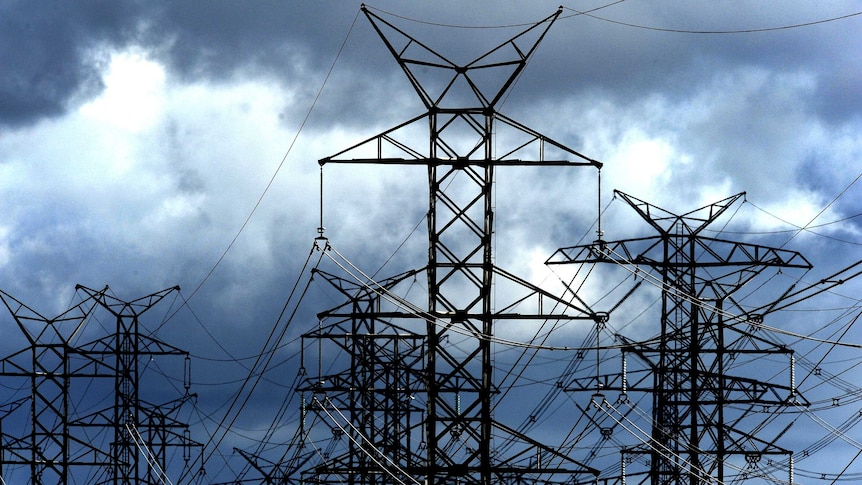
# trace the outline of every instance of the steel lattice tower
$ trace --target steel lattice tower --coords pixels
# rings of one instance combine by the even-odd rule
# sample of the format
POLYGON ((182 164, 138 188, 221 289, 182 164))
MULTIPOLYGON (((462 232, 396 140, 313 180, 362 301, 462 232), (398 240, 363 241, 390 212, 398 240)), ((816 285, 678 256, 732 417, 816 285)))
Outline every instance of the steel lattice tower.
POLYGON ((599 473, 497 421, 493 414, 495 389, 491 344, 500 321, 593 320, 600 318, 579 300, 572 303, 545 292, 495 265, 493 258, 493 187, 495 170, 502 166, 548 166, 601 168, 601 164, 499 113, 496 109, 561 11, 532 25, 472 61, 462 64, 455 63, 364 7, 364 13, 423 101, 426 113, 320 161, 321 166, 333 163, 417 165, 428 169, 428 266, 366 287, 351 287, 343 280, 327 274, 323 277, 350 298, 346 304, 321 314, 321 328, 304 337, 332 343, 350 358, 342 371, 310 377, 302 390, 313 395, 308 408, 328 422, 342 405, 349 410, 351 451, 307 472, 308 479, 328 483, 395 483, 422 479, 426 485, 442 483, 513 483, 599 473), (421 272, 427 277, 427 307, 406 311, 406 304, 392 304, 389 289, 421 272), (493 300, 492 289, 496 284, 519 288, 515 302, 493 300), (520 443, 510 456, 498 456, 493 446, 494 435, 520 443), (411 128, 425 125, 429 137, 424 148, 405 140, 411 128), (417 318, 425 322, 423 330, 402 331, 392 322, 417 318), (421 394, 425 407, 417 410, 405 396, 421 394), (458 348, 450 346, 450 337, 462 338, 458 348), (519 305, 532 309, 516 313, 512 308, 519 305))
MULTIPOLYGON (((6 293, 0 292, 0 296, 30 343, 30 347, 2 360, 1 376, 28 378, 31 384, 29 423, 32 432, 26 438, 2 435, 3 455, 0 464, 29 465, 33 482, 54 484, 77 483, 73 470, 85 467, 107 470, 107 477, 96 482, 120 485, 163 483, 167 458, 166 449, 182 446, 187 464, 190 457, 189 448, 200 445, 190 439, 188 425, 175 418, 182 405, 194 397, 186 380, 186 395, 159 405, 146 402, 141 396, 141 361, 157 356, 183 357, 188 366, 188 353, 141 332, 139 317, 178 288, 171 288, 131 301, 124 301, 108 295, 107 289, 97 290, 77 286, 83 301, 57 317, 47 319, 6 293), (88 381, 87 390, 95 382, 110 381, 114 403, 108 407, 81 416, 71 402, 72 392, 78 400, 81 389, 72 386, 73 382, 88 381), (100 308, 106 310, 115 318, 115 330, 106 337, 79 345, 72 342, 82 334, 85 323, 94 311, 100 308), (92 441, 92 431, 100 435, 105 429, 112 437, 107 449, 92 441), (141 457, 142 450, 147 450, 148 458, 141 457), (27 355, 31 357, 28 363, 22 358, 27 355)), ((15 411, 10 404, 7 416, 15 411)))
MULTIPOLYGON (((24 398, 17 405, 8 409, 8 415, 29 400, 29 436, 19 437, 0 435, 2 454, 0 458, 0 474, 3 470, 2 465, 28 465, 33 483, 66 483, 73 462, 70 453, 74 437, 69 422, 69 395, 70 381, 76 375, 70 367, 70 354, 75 353, 68 342, 80 329, 96 305, 95 298, 88 298, 53 319, 45 317, 5 292, 0 291, 0 297, 29 343, 29 347, 3 359, 0 363, 0 377, 22 377, 29 380, 31 391, 30 399, 24 398)), ((89 447, 89 443, 81 442, 84 446, 89 447)))
MULTIPOLYGON (((327 348, 345 353, 348 357, 343 365, 324 376, 316 376, 299 391, 312 394, 303 398, 327 422, 345 419, 353 429, 348 434, 333 426, 333 442, 346 441, 347 452, 336 456, 329 449, 323 452, 329 463, 312 471, 312 479, 324 483, 338 483, 346 476, 349 483, 390 483, 391 477, 383 474, 379 460, 400 464, 400 476, 425 472, 421 464, 423 449, 416 445, 421 441, 422 408, 415 405, 413 397, 424 392, 424 378, 425 336, 393 324, 390 318, 404 316, 383 310, 384 304, 379 294, 391 289, 415 272, 380 281, 378 288, 368 288, 318 269, 316 275, 335 287, 347 301, 318 315, 321 321, 332 322, 303 336, 304 340, 318 341, 327 348), (376 456, 382 450, 386 457, 376 456)), ((289 476, 297 469, 283 462, 276 472, 289 476)))
POLYGON ((82 426, 107 426, 113 428, 114 439, 111 448, 113 471, 112 484, 127 485, 142 483, 155 483, 163 479, 146 462, 141 460, 139 448, 144 445, 137 440, 144 440, 152 452, 160 461, 161 469, 164 470, 165 447, 174 446, 191 446, 183 432, 188 426, 172 418, 163 409, 175 410, 190 397, 188 394, 166 405, 152 406, 141 399, 140 379, 141 375, 140 362, 158 356, 174 356, 187 359, 187 352, 145 334, 141 331, 140 318, 167 296, 179 290, 179 287, 168 288, 134 300, 126 301, 79 285, 80 290, 95 299, 101 307, 109 312, 115 319, 114 334, 81 346, 79 351, 91 359, 108 363, 114 382, 114 403, 112 407, 92 414, 92 418, 79 421, 82 426))
POLYGON ((621 192, 614 192, 658 233, 654 236, 609 242, 600 239, 592 244, 559 249, 549 260, 548 264, 609 263, 657 272, 661 291, 660 335, 657 343, 641 343, 628 341, 618 336, 626 351, 644 361, 651 371, 653 382, 627 386, 625 375, 601 376, 576 380, 572 389, 601 393, 613 390, 621 392, 640 391, 652 393, 652 431, 648 445, 624 450, 628 453, 649 454, 650 463, 647 481, 653 485, 725 483, 730 462, 735 457, 737 463, 755 465, 764 455, 789 459, 791 453, 777 445, 774 438, 765 439, 745 419, 764 408, 806 404, 793 385, 792 350, 756 336, 764 315, 752 313, 735 300, 738 291, 767 268, 811 268, 810 263, 798 252, 708 237, 701 232, 745 194, 739 194, 684 214, 677 215, 621 192), (784 382, 765 381, 764 373, 735 361, 742 353, 750 363, 758 356, 784 356, 789 371, 784 382))

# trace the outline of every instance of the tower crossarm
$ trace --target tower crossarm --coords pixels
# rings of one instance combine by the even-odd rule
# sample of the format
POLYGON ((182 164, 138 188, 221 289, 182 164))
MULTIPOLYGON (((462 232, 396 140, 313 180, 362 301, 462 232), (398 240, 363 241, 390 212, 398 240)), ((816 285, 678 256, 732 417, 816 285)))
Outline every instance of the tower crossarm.
MULTIPOLYGON (((549 458, 562 464, 558 467, 552 468, 543 468, 541 464, 535 464, 535 469, 529 471, 532 473, 540 474, 555 473, 571 473, 599 475, 600 471, 594 468, 575 460, 555 449, 531 438, 518 431, 499 422, 495 422, 494 426, 506 434, 522 442, 532 448, 534 457, 538 453, 545 454, 549 458)), ((513 468, 512 471, 519 471, 523 473, 525 469, 520 468, 513 468)), ((504 473, 506 462, 500 464, 504 473)))
POLYGON ((76 289, 97 300, 103 308, 117 317, 138 317, 153 307, 161 300, 171 293, 180 290, 179 286, 164 289, 134 300, 126 301, 107 295, 105 290, 99 291, 91 289, 82 285, 78 285, 76 289))
POLYGON ((624 394, 630 392, 651 392, 653 388, 652 375, 647 372, 630 373, 624 374, 617 372, 612 373, 608 373, 597 376, 590 376, 578 377, 572 380, 564 389, 567 392, 598 392, 615 391, 624 394))
POLYGON ((660 234, 667 235, 677 232, 682 228, 686 232, 693 235, 697 234, 729 208, 735 202, 745 197, 745 191, 680 215, 674 214, 651 203, 642 200, 618 190, 614 190, 614 196, 620 198, 632 207, 645 221, 656 229, 660 234))
POLYGON ((0 434, 0 447, 3 450, 2 465, 30 465, 33 461, 33 446, 27 438, 22 438, 4 434, 0 434))
POLYGON ((95 307, 95 303, 107 289, 107 287, 100 291, 94 290, 80 302, 54 318, 46 318, 14 297, 0 289, 0 299, 6 307, 31 345, 43 345, 63 343, 68 343, 75 334, 80 330, 95 307))
POLYGON ((776 444, 777 439, 783 435, 792 426, 792 422, 780 432, 776 437, 771 440, 763 439, 758 433, 752 432, 742 431, 737 428, 725 428, 727 435, 728 445, 724 453, 736 455, 758 454, 763 455, 791 455, 790 451, 776 444))
POLYGON ((544 19, 537 22, 470 61, 460 64, 446 57, 425 43, 384 19, 362 4, 361 9, 393 57, 399 65, 427 108, 438 107, 458 84, 462 84, 476 97, 475 101, 483 107, 494 107, 515 81, 525 67, 529 59, 551 26, 562 13, 562 7, 544 19), (505 70, 506 75, 496 79, 493 86, 484 85, 475 73, 490 69, 505 70), (427 75, 436 75, 438 83, 428 82, 427 75))
POLYGON ((671 268, 675 267, 694 268, 727 267, 772 267, 812 269, 811 263, 799 252, 760 245, 699 236, 686 239, 693 245, 696 256, 694 260, 681 253, 679 259, 667 258, 663 251, 663 246, 668 239, 661 236, 654 236, 614 241, 596 241, 590 244, 560 248, 551 255, 545 264, 596 263, 613 263, 623 265, 640 265, 655 268, 671 268))
POLYGON ((522 290, 520 294, 509 301, 497 301, 499 310, 495 311, 494 319, 533 318, 552 317, 562 319, 587 319, 597 321, 607 315, 595 311, 576 294, 569 301, 538 287, 515 275, 494 265, 493 270, 495 275, 499 276, 500 280, 509 281, 522 290), (522 305, 534 310, 527 315, 523 312, 515 313, 516 308, 522 305))
POLYGON ((719 399, 710 400, 701 398, 699 404, 746 404, 769 405, 786 405, 799 396, 791 386, 787 385, 762 381, 757 379, 740 376, 712 372, 703 374, 703 382, 708 385, 712 384, 716 389, 721 388, 727 393, 719 399))
POLYGON ((800 287, 794 285, 785 292, 780 299, 752 310, 755 313, 759 313, 766 314, 782 310, 802 302, 815 296, 830 290, 862 275, 862 260, 858 260, 834 273, 812 284, 800 287))
POLYGON ((264 483, 271 483, 275 480, 271 473, 277 470, 276 464, 263 458, 238 448, 234 448, 234 452, 238 453, 241 457, 245 459, 249 466, 259 472, 264 478, 264 483))
POLYGON ((394 286, 407 279, 415 276, 421 273, 425 268, 408 271, 396 276, 390 277, 377 281, 358 282, 354 279, 347 279, 316 268, 312 270, 312 275, 319 275, 328 283, 338 290, 344 297, 351 298, 355 298, 364 292, 368 293, 372 293, 378 290, 391 290, 394 286))
MULTIPOLYGON (((318 161, 319 165, 334 164, 418 165, 423 166, 448 166, 459 168, 470 166, 590 166, 599 169, 603 166, 602 162, 589 157, 570 147, 500 113, 483 110, 454 110, 440 109, 417 116, 318 161), (498 129, 507 131, 507 137, 497 136, 496 156, 488 157, 484 150, 457 150, 449 146, 436 156, 410 146, 404 139, 410 138, 416 128, 425 129, 440 118, 445 119, 451 124, 455 120, 462 121, 480 141, 486 136, 485 122, 493 122, 498 129)), ((439 130, 441 134, 447 127, 443 126, 439 130)), ((478 144, 470 148, 476 148, 482 146, 478 144)))

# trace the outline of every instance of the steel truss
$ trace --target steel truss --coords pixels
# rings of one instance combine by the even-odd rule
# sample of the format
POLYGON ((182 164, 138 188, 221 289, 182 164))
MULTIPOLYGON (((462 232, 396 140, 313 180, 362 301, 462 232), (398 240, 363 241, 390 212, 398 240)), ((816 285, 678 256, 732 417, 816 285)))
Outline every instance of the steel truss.
POLYGON ((303 336, 318 343, 319 351, 336 370, 310 374, 303 388, 308 412, 349 439, 348 451, 335 457, 322 450, 326 464, 304 470, 304 478, 320 483, 475 483, 480 484, 566 481, 580 475, 596 476, 598 472, 494 419, 495 384, 492 366, 492 344, 499 321, 519 321, 526 325, 550 319, 594 321, 600 317, 580 300, 565 301, 496 266, 493 259, 493 187, 495 170, 502 166, 553 166, 601 168, 601 164, 497 112, 499 104, 561 11, 541 20, 468 63, 457 64, 364 7, 363 12, 409 80, 428 111, 319 162, 321 166, 336 163, 418 165, 428 169, 428 266, 378 283, 356 284, 330 274, 321 274, 348 302, 320 315, 320 328, 303 336), (397 287, 420 273, 427 281, 427 302, 415 306, 395 296, 397 287), (492 287, 512 287, 513 301, 493 301, 492 287), (428 131, 426 145, 420 148, 407 141, 419 126, 428 131), (496 453, 494 439, 507 442, 506 453, 496 453))
MULTIPOLYGON (((708 237, 701 232, 745 194, 739 194, 681 215, 675 214, 616 190, 614 195, 624 201, 657 232, 656 236, 608 242, 600 239, 589 245, 561 248, 548 260, 548 264, 581 264, 608 263, 656 274, 661 290, 660 334, 657 342, 637 343, 617 334, 624 355, 632 355, 644 362, 652 381, 643 376, 631 384, 625 372, 574 380, 568 390, 595 392, 594 406, 605 407, 603 392, 620 391, 624 403, 627 391, 652 393, 652 429, 645 445, 624 449, 624 462, 637 454, 649 456, 649 472, 638 481, 655 485, 727 483, 731 459, 754 466, 762 457, 789 460, 791 452, 777 445, 777 437, 765 439, 759 437, 763 430, 747 421, 764 407, 771 409, 807 404, 794 387, 792 350, 756 335, 766 310, 780 301, 759 308, 764 312, 756 315, 736 302, 737 291, 768 268, 812 268, 809 262, 798 252, 708 237), (785 382, 766 381, 765 373, 751 365, 757 357, 782 355, 788 370, 785 382), (748 365, 740 365, 743 355, 748 365)), ((737 466, 734 476, 743 475, 737 466)))
POLYGON ((5 405, 0 420, 10 417, 20 417, 16 412, 22 403, 29 401, 29 435, 13 436, 2 433, 2 453, 0 465, 29 466, 32 483, 60 484, 81 482, 74 471, 89 467, 89 483, 136 484, 164 483, 168 448, 181 447, 187 463, 190 456, 189 448, 200 445, 189 438, 188 425, 175 418, 181 407, 192 398, 187 379, 185 396, 159 405, 146 402, 140 396, 140 363, 156 356, 172 356, 183 358, 188 366, 188 353, 141 333, 139 317, 177 288, 170 288, 139 299, 126 302, 108 295, 107 288, 98 290, 77 286, 82 301, 55 318, 46 318, 1 290, 0 297, 30 344, 27 348, 0 361, 0 376, 7 378, 25 378, 29 380, 30 396, 5 405), (115 317, 115 329, 109 336, 79 345, 74 342, 85 333, 85 325, 97 309, 104 309, 115 317), (112 379, 113 405, 81 416, 72 401, 103 387, 100 383, 112 379), (103 435, 105 430, 112 436, 107 449, 94 442, 92 436, 103 435), (149 455, 141 458, 142 449, 149 455))
POLYGON ((377 289, 366 288, 326 272, 316 271, 317 275, 338 290, 348 301, 319 315, 320 322, 329 322, 315 331, 303 335, 303 341, 317 341, 319 351, 327 356, 346 355, 347 359, 332 359, 336 367, 326 374, 314 376, 300 389, 306 409, 318 415, 332 429, 334 441, 344 441, 348 452, 331 457, 333 450, 323 450, 326 463, 302 474, 308 479, 323 483, 339 483, 347 476, 353 483, 389 483, 395 476, 399 480, 410 481, 410 477, 422 472, 415 465, 422 459, 422 408, 416 404, 416 397, 424 392, 423 362, 425 358, 425 336, 400 327, 392 322, 400 317, 399 312, 383 312, 384 304, 379 293, 385 293, 405 279, 412 277, 412 272, 379 282, 377 289))

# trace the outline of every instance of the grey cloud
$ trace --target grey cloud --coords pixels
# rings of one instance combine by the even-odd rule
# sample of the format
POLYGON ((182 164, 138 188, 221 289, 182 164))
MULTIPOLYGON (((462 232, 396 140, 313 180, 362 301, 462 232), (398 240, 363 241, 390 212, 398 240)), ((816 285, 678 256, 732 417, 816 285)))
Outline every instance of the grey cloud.
POLYGON ((92 1, 71 3, 48 1, 14 1, 5 3, 0 12, 0 65, 5 73, 0 78, 0 124, 10 126, 26 126, 45 116, 54 116, 64 113, 73 97, 98 92, 101 88, 98 60, 93 51, 103 45, 123 45, 134 37, 136 32, 136 21, 139 11, 137 2, 92 1))
MULTIPOLYGON (((294 86, 303 86, 302 98, 310 102, 359 9, 359 4, 331 1, 308 4, 255 2, 93 2, 66 4, 39 2, 14 2, 3 14, 2 65, 12 67, 0 87, 0 122, 14 126, 63 113, 73 96, 99 91, 98 66, 92 51, 99 47, 121 47, 134 43, 144 45, 169 66, 173 74, 188 79, 227 79, 239 75, 264 75, 294 86)), ((859 78, 853 76, 853 58, 842 50, 852 51, 854 19, 784 31, 726 35, 698 35, 638 29, 582 16, 567 8, 551 30, 517 87, 512 106, 563 93, 600 91, 625 103, 652 91, 683 97, 726 67, 742 63, 766 69, 824 71, 817 101, 822 116, 845 119, 859 113, 852 94, 859 90, 859 78)), ((457 60, 459 51, 477 49, 491 37, 501 39, 520 29, 447 29, 391 16, 386 11, 435 23, 493 25, 537 20, 556 11, 557 5, 547 2, 526 6, 504 3, 491 11, 474 7, 475 12, 465 12, 455 3, 431 6, 382 2, 371 10, 457 60), (484 42, 466 42, 478 35, 484 42)), ((321 109, 348 122, 352 117, 365 118, 384 103, 392 85, 397 88, 398 69, 361 13, 337 68, 345 73, 335 91, 351 98, 349 103, 338 102, 341 110, 323 105, 321 109)), ((623 22, 669 28, 739 29, 820 18, 834 13, 808 9, 770 17, 751 4, 738 7, 752 15, 738 15, 718 7, 669 9, 661 4, 637 5, 625 4, 596 11, 596 15, 623 22)), ((401 86, 409 90, 406 79, 401 86)))
MULTIPOLYGON (((798 100, 804 104, 817 107, 819 116, 839 122, 859 115, 858 100, 851 95, 859 90, 860 80, 852 74, 858 70, 858 52, 862 49, 857 35, 858 17, 818 25, 773 31, 729 34, 701 34, 650 30, 617 24, 583 16, 574 16, 567 10, 551 31, 519 85, 512 102, 530 102, 560 93, 580 94, 593 92, 611 97, 620 103, 628 103, 654 93, 678 100, 684 99, 711 82, 713 78, 741 66, 787 74, 819 72, 817 92, 798 100)), ((704 30, 727 30, 774 27, 822 19, 850 12, 854 6, 834 6, 831 10, 801 8, 797 10, 770 14, 759 11, 757 4, 737 4, 735 12, 727 12, 722 6, 699 4, 695 7, 676 6, 671 10, 661 3, 639 4, 624 4, 594 12, 611 20, 661 28, 704 30)))
MULTIPOLYGON (((294 85, 318 86, 321 73, 327 69, 359 8, 358 4, 327 2, 316 4, 316 8, 304 8, 295 4, 273 4, 269 2, 175 2, 149 3, 146 9, 136 2, 93 2, 70 4, 39 2, 16 2, 6 8, 3 17, 2 64, 11 68, 1 88, 0 121, 8 125, 26 124, 42 117, 63 114, 74 95, 96 94, 100 90, 97 50, 101 48, 121 48, 131 43, 143 44, 168 64, 174 74, 184 78, 228 79, 244 72, 268 73, 275 78, 294 85)), ((360 14, 344 55, 339 61, 339 70, 347 73, 335 93, 349 93, 355 102, 339 103, 342 119, 348 120, 346 109, 365 109, 357 117, 372 111, 390 90, 380 80, 398 75, 396 66, 365 19, 360 14)), ((416 35, 447 54, 460 45, 451 34, 427 41, 429 32, 422 32, 423 25, 387 18, 397 24, 419 31, 416 35)), ((409 15, 421 18, 428 13, 415 8, 409 15)), ((316 92, 310 88, 303 94, 309 101, 316 92)), ((543 9, 540 13, 549 14, 553 9, 543 9)))
POLYGON ((292 78, 297 65, 317 69, 331 57, 321 56, 313 51, 328 41, 337 46, 352 16, 351 11, 345 16, 332 15, 332 9, 300 9, 294 4, 275 4, 268 2, 128 2, 96 1, 71 3, 40 1, 7 3, 0 14, 0 65, 4 66, 4 75, 0 83, 0 123, 10 126, 25 126, 41 118, 62 115, 76 96, 86 98, 100 91, 99 71, 100 51, 137 45, 153 49, 177 74, 185 77, 218 79, 229 77, 244 69, 257 69, 292 78))
POLYGON ((847 121, 859 121, 862 117, 862 73, 860 73, 859 66, 862 59, 857 59, 856 61, 837 66, 821 74, 815 106, 821 117, 837 124, 847 121))

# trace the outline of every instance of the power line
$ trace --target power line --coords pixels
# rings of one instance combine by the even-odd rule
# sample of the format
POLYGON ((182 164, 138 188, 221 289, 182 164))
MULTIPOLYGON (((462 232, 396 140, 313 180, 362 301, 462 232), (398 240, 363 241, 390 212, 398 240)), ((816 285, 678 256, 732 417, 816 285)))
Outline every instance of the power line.
POLYGON ((804 228, 782 218, 746 200, 749 203, 762 212, 786 224, 793 226, 793 229, 785 229, 766 231, 737 231, 723 230, 719 231, 706 228, 705 232, 719 232, 727 234, 752 235, 758 235, 779 234, 791 232, 796 232, 801 229, 806 230, 811 233, 820 236, 836 240, 840 242, 845 242, 853 244, 861 244, 854 241, 847 241, 839 239, 826 235, 811 231, 812 228, 818 228, 838 224, 855 218, 862 217, 862 213, 858 213, 838 219, 818 224, 810 224, 804 227, 804 228))
MULTIPOLYGON (((428 21, 395 13, 382 9, 366 5, 366 8, 406 21, 429 26, 468 30, 477 29, 502 29, 531 26, 537 23, 537 21, 505 24, 485 25, 476 25, 454 24, 428 21)), ((578 14, 566 16, 561 16, 560 18, 568 18, 600 10, 617 4, 622 3, 627 0, 617 0, 610 3, 590 9, 578 14)))
MULTIPOLYGON (((661 290, 672 293, 676 296, 696 305, 715 313, 723 315, 730 320, 745 321, 745 319, 741 316, 709 304, 693 295, 688 294, 679 289, 664 283, 657 278, 643 271, 629 268, 628 266, 636 266, 634 262, 629 260, 608 246, 608 251, 618 257, 620 260, 612 260, 617 264, 631 273, 636 277, 661 290)), ((862 349, 862 343, 852 343, 828 340, 826 339, 819 339, 809 335, 805 335, 759 323, 749 322, 759 328, 805 340, 851 348, 862 349)))
POLYGON ((376 452, 394 468, 400 473, 408 478, 417 485, 421 485, 421 482, 406 472, 394 461, 381 450, 358 429, 327 396, 325 402, 332 406, 341 418, 345 420, 350 430, 347 430, 341 425, 337 421, 327 409, 325 405, 316 397, 312 398, 319 404, 321 408, 339 429, 341 429, 353 443, 388 474, 402 485, 407 484, 402 480, 379 461, 370 451, 366 451, 366 447, 369 447, 376 452), (365 445, 358 443, 356 439, 350 431, 352 431, 360 437, 365 445))
MULTIPOLYGON (((250 369, 249 375, 235 395, 229 407, 218 424, 217 428, 203 447, 203 451, 214 442, 211 455, 216 451, 238 418, 242 410, 249 401, 274 355, 274 351, 269 351, 280 343, 287 331, 310 285, 312 278, 309 277, 294 306, 293 310, 276 336, 279 325, 287 312, 313 254, 317 248, 317 240, 311 251, 310 251, 302 270, 296 280, 287 299, 266 340, 263 345, 260 353, 250 369), (239 403, 247 384, 255 377, 241 403, 239 403), (216 440, 215 435, 221 431, 221 437, 216 440), (230 423, 224 425, 233 412, 230 423), (261 366, 264 355, 268 356, 261 366), (269 344, 274 341, 273 345, 269 344)), ((202 467, 206 463, 207 457, 202 456, 202 467)))
POLYGON ((125 425, 127 431, 141 454, 143 455, 147 465, 150 469, 155 471, 159 480, 164 484, 173 485, 166 473, 159 463, 158 459, 146 444, 145 440, 138 430, 134 423, 127 423, 125 425))
POLYGON ((355 25, 359 15, 358 10, 345 37, 325 77, 290 144, 281 160, 246 218, 241 225, 239 229, 223 252, 212 267, 190 294, 186 301, 191 300, 212 275, 234 245, 253 217, 286 161, 315 108, 320 97, 347 43, 351 33, 355 25))
POLYGON ((743 29, 713 30, 689 29, 681 29, 652 26, 638 24, 615 20, 591 14, 590 11, 582 11, 564 6, 562 7, 575 13, 577 15, 583 15, 597 20, 627 27, 660 32, 691 34, 736 34, 768 32, 786 30, 817 25, 846 19, 861 15, 862 12, 856 12, 840 16, 800 23, 771 27, 743 29))
POLYGON ((338 266, 356 282, 365 288, 377 294, 397 307, 405 310, 414 316, 466 337, 487 341, 508 346, 535 349, 563 351, 621 349, 625 348, 629 345, 623 344, 579 347, 573 346, 557 346, 518 341, 480 333, 456 327, 449 326, 446 322, 440 321, 435 317, 419 307, 395 294, 366 274, 330 245, 329 249, 340 257, 350 268, 333 258, 329 253, 331 251, 325 251, 326 255, 338 266), (357 271, 358 275, 352 271, 357 271))
POLYGON ((830 207, 848 191, 862 176, 862 171, 848 185, 827 204, 807 223, 801 228, 792 236, 779 247, 783 247, 791 241, 811 224, 830 207))

